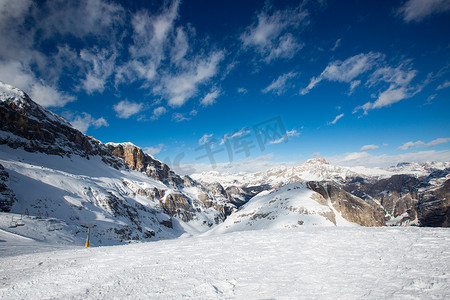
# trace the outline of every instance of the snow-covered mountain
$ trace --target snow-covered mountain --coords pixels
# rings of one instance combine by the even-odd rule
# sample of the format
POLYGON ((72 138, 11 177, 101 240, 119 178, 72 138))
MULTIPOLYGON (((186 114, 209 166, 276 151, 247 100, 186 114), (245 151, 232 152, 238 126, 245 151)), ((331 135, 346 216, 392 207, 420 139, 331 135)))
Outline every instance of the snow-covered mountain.
POLYGON ((81 244, 86 236, 85 226, 96 226, 92 232, 92 244, 97 245, 119 244, 123 241, 161 239, 208 232, 223 232, 254 229, 317 225, 342 225, 355 224, 370 226, 415 224, 426 226, 450 226, 450 163, 420 163, 402 164, 389 169, 350 168, 330 165, 322 158, 313 159, 299 166, 288 168, 280 167, 253 174, 220 174, 216 172, 198 174, 192 177, 177 175, 167 166, 131 143, 103 143, 76 130, 67 121, 35 103, 22 91, 0 82, 0 228, 13 235, 58 243, 81 244))
POLYGON ((39 239, 53 240, 66 243, 81 242, 85 237, 83 225, 96 225, 92 239, 93 244, 114 244, 124 240, 165 238, 176 237, 186 233, 192 234, 205 231, 214 225, 223 221, 234 208, 225 197, 213 196, 205 187, 188 177, 181 177, 170 170, 168 166, 150 156, 131 143, 117 144, 112 143, 106 144, 85 135, 72 127, 68 122, 32 101, 24 92, 0 82, 0 209, 5 212, 0 215, 0 226, 11 232, 39 239))
POLYGON ((391 225, 450 226, 450 193, 447 187, 450 183, 450 162, 404 163, 386 169, 358 167, 344 167, 331 165, 323 158, 314 158, 298 166, 290 167, 279 167, 255 173, 221 174, 217 172, 207 172, 191 176, 203 184, 211 184, 215 182, 224 186, 231 200, 238 206, 248 201, 261 192, 270 190, 291 183, 316 181, 338 189, 342 189, 354 196, 369 203, 377 210, 382 209, 385 215, 384 219, 391 225))
POLYGON ((217 182, 226 188, 232 186, 256 186, 264 184, 275 186, 292 182, 307 181, 321 181, 343 183, 359 178, 363 178, 366 180, 377 180, 390 177, 394 175, 405 174, 420 177, 427 176, 434 171, 450 168, 450 162, 402 163, 394 167, 386 168, 347 167, 341 166, 331 165, 322 157, 312 159, 308 160, 304 163, 293 167, 279 167, 271 168, 265 171, 253 173, 239 173, 233 174, 214 171, 192 174, 191 177, 199 181, 206 183, 213 183, 217 182))

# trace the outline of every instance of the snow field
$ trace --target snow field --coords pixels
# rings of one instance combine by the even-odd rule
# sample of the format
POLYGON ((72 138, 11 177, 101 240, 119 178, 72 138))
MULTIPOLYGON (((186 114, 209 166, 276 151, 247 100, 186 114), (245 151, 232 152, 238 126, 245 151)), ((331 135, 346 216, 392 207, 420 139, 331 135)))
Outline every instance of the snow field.
MULTIPOLYGON (((450 295, 450 231, 446 229, 422 228, 307 227, 296 229, 252 231, 125 245, 93 248, 79 248, 22 255, 17 247, 13 256, 7 255, 0 257, 0 272, 2 279, 0 298, 7 299, 175 299, 185 298, 206 299, 361 299, 448 299, 450 295)), ((8 238, 3 237, 4 243, 10 243, 8 238)))

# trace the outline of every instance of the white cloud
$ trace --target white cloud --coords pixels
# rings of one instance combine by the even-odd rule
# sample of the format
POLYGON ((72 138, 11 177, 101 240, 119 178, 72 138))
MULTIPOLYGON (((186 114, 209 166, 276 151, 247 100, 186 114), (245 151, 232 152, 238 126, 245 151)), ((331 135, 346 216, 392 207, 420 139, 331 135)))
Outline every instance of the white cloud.
POLYGON ((286 91, 287 87, 287 81, 292 78, 296 76, 298 74, 291 72, 279 76, 276 80, 275 80, 268 86, 262 90, 263 93, 267 93, 271 92, 277 94, 277 95, 281 95, 286 91))
POLYGON ((124 101, 121 101, 115 105, 113 107, 119 118, 122 118, 127 119, 133 115, 137 114, 138 113, 142 110, 144 106, 143 103, 139 103, 131 102, 126 100, 122 100, 124 101))
POLYGON ((349 153, 345 154, 343 158, 342 159, 343 162, 350 161, 359 160, 367 157, 371 155, 366 152, 351 152, 353 153, 349 153))
POLYGON ((89 128, 92 127, 97 128, 104 127, 108 127, 109 125, 107 121, 102 117, 101 117, 97 119, 93 118, 90 114, 86 113, 82 113, 81 115, 77 115, 72 121, 70 121, 73 127, 79 130, 84 133, 86 133, 89 128))
POLYGON ((335 125, 339 119, 341 119, 344 115, 344 113, 340 113, 342 114, 337 115, 333 121, 326 123, 329 125, 335 125))
POLYGON ((214 89, 206 95, 205 96, 200 102, 202 106, 207 106, 211 105, 215 103, 217 98, 219 97, 221 93, 219 89, 216 88, 214 89))
POLYGON ((270 168, 285 166, 287 167, 291 167, 299 164, 299 162, 286 162, 274 161, 274 156, 271 152, 270 154, 264 155, 254 158, 248 158, 236 160, 231 163, 228 162, 224 163, 217 163, 214 169, 211 164, 203 163, 190 163, 182 164, 180 170, 182 175, 190 175, 193 173, 198 173, 210 171, 217 171, 220 173, 233 173, 233 174, 241 172, 257 172, 264 171, 270 168), (189 170, 189 173, 183 172, 183 170, 189 170))
MULTIPOLYGON (((172 120, 176 121, 174 122, 179 122, 191 120, 191 118, 185 116, 185 114, 181 113, 174 113, 172 116, 172 120)), ((191 113, 190 115, 192 115, 191 113)))
POLYGON ((238 88, 237 91, 238 93, 243 94, 249 93, 248 92, 248 90, 244 88, 240 87, 242 88, 238 88))
POLYGON ((433 146, 441 144, 450 142, 450 138, 438 138, 434 140, 433 140, 430 142, 425 145, 427 146, 433 146))
POLYGON ((283 142, 287 142, 288 141, 288 137, 295 137, 300 135, 300 131, 299 133, 296 129, 293 129, 289 131, 286 131, 284 135, 280 138, 276 140, 272 140, 268 143, 271 144, 278 144, 283 142))
POLYGON ((23 90, 37 103, 45 107, 63 107, 68 103, 76 100, 76 98, 60 91, 56 88, 45 84, 43 81, 36 78, 31 70, 25 67, 20 62, 0 62, 0 80, 6 83, 23 90))
POLYGON ((86 73, 85 78, 81 80, 81 85, 84 90, 89 94, 96 92, 102 93, 104 91, 107 79, 112 75, 115 69, 116 63, 117 54, 105 49, 100 50, 102 51, 91 52, 87 50, 82 50, 80 53, 80 58, 88 64, 84 67, 87 69, 86 73))
POLYGON ((159 117, 167 113, 167 109, 165 107, 161 106, 156 108, 153 111, 153 113, 151 117, 152 120, 156 120, 160 118, 159 117))
POLYGON ((377 167, 387 167, 396 165, 403 162, 416 162, 445 161, 450 161, 450 151, 448 150, 438 151, 432 150, 430 151, 422 151, 418 152, 416 151, 395 155, 388 155, 384 154, 380 155, 371 155, 365 152, 348 153, 343 155, 339 155, 326 158, 330 163, 343 166, 354 166, 377 167), (363 154, 357 154, 359 153, 365 153, 363 154))
POLYGON ((398 67, 394 68, 389 66, 380 67, 372 74, 367 82, 368 87, 385 84, 389 84, 389 87, 378 94, 377 99, 373 102, 368 102, 361 106, 355 108, 354 113, 362 109, 366 115, 369 110, 376 109, 389 106, 402 100, 413 97, 415 95, 420 92, 427 83, 427 81, 420 85, 416 86, 411 85, 412 80, 416 77, 417 71, 412 69, 405 63, 401 63, 398 67))
POLYGON ((445 89, 446 88, 450 87, 450 80, 445 80, 445 82, 439 85, 436 89, 437 90, 445 89))
POLYGON ((361 81, 359 80, 355 80, 351 82, 350 85, 350 89, 348 94, 350 95, 353 94, 354 91, 356 87, 358 87, 361 83, 361 81))
POLYGON ((337 39, 334 45, 331 49, 331 51, 335 51, 341 44, 342 40, 340 37, 339 39, 337 39))
POLYGON ((425 19, 433 15, 445 12, 450 11, 450 0, 408 0, 399 8, 397 12, 403 19, 407 23, 412 21, 416 22, 420 22, 425 19))
POLYGON ((250 134, 250 130, 245 127, 241 129, 241 130, 233 132, 234 133, 229 133, 225 134, 219 144, 219 145, 223 145, 226 141, 239 137, 250 134))
POLYGON ((198 144, 200 145, 204 145, 208 143, 210 138, 214 135, 212 134, 206 134, 206 133, 199 139, 198 144))
POLYGON ((352 89, 354 89, 356 83, 353 83, 355 78, 368 71, 374 68, 378 61, 382 56, 381 54, 377 53, 370 52, 366 54, 362 53, 349 58, 344 61, 340 61, 340 60, 329 63, 323 72, 317 77, 311 78, 310 82, 307 87, 301 90, 300 93, 301 95, 305 95, 319 83, 324 80, 351 83, 352 89))
POLYGON ((163 150, 164 146, 164 144, 158 144, 157 146, 153 147, 147 147, 143 148, 143 151, 148 154, 152 156, 157 154, 161 152, 163 150))
POLYGON ((87 0, 73 1, 56 0, 52 1, 47 1, 41 10, 34 11, 35 18, 39 20, 39 26, 42 28, 44 37, 51 37, 58 34, 65 35, 69 34, 74 36, 80 38, 90 35, 107 40, 113 38, 115 32, 114 28, 124 23, 124 19, 125 10, 119 5, 101 0, 87 0))
POLYGON ((412 141, 404 143, 402 146, 398 147, 399 150, 408 150, 409 148, 418 147, 430 147, 446 143, 450 142, 450 138, 438 138, 436 139, 431 141, 427 143, 423 143, 425 142, 418 140, 420 141, 412 142, 412 141))
POLYGON ((300 131, 299 133, 296 129, 293 129, 289 131, 286 131, 286 135, 289 137, 299 136, 300 135, 300 131))
POLYGON ((254 49, 262 58, 265 62, 269 63, 274 60, 280 58, 291 58, 304 46, 294 37, 293 32, 297 35, 300 29, 308 24, 308 13, 300 6, 295 9, 275 11, 273 13, 269 13, 270 7, 267 7, 257 15, 257 21, 246 28, 245 32, 241 34, 240 38, 244 49, 254 49))
POLYGON ((411 142, 407 142, 402 145, 403 146, 398 147, 399 150, 407 150, 412 147, 422 146, 426 144, 422 141, 418 141, 414 142, 410 141, 411 142))
POLYGON ((161 94, 167 98, 170 106, 175 107, 180 107, 185 104, 188 100, 196 94, 200 85, 204 84, 217 75, 219 63, 223 60, 224 56, 223 52, 213 52, 207 57, 193 61, 189 66, 186 71, 180 74, 167 74, 163 76, 160 85, 156 86, 153 91, 157 94, 161 94))
POLYGON ((319 152, 315 152, 310 155, 312 157, 317 157, 321 155, 321 153, 319 152))
POLYGON ((368 145, 365 145, 361 147, 360 151, 365 151, 378 149, 380 147, 377 145, 372 144, 368 145))

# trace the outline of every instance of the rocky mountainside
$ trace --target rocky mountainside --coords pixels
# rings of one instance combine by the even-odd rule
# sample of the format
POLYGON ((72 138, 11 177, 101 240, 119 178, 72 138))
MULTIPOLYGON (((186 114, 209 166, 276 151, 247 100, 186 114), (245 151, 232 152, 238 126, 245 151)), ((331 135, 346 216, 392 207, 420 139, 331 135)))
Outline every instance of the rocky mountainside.
MULTIPOLYGON (((67 121, 35 103, 22 91, 0 82, 0 209, 5 212, 15 213, 22 221, 25 214, 34 217, 46 215, 45 222, 62 222, 61 228, 67 231, 69 236, 75 236, 82 224, 97 224, 97 240, 109 243, 124 239, 161 238, 177 236, 186 232, 193 233, 204 231, 224 220, 236 207, 228 201, 226 196, 214 194, 216 190, 211 191, 191 178, 178 176, 166 165, 145 153, 138 147, 130 143, 117 144, 111 143, 105 144, 76 130, 67 121)), ((11 223, 15 223, 13 214, 11 223)))
MULTIPOLYGON (((450 163, 446 162, 414 163, 404 163, 385 169, 376 168, 372 169, 360 167, 353 168, 330 165, 324 158, 314 158, 298 166, 273 168, 263 172, 244 174, 220 174, 216 172, 207 172, 191 176, 206 185, 215 182, 222 184, 228 192, 230 199, 234 199, 236 205, 241 205, 262 191, 267 191, 288 184, 298 182, 307 182, 309 187, 316 185, 325 186, 328 191, 336 191, 336 203, 347 203, 349 194, 370 205, 376 212, 377 224, 402 225, 441 226, 449 226, 448 221, 450 217, 450 196, 448 192, 450 163)), ((347 218, 347 220, 363 225, 365 223, 360 219, 347 218)), ((324 192, 320 193, 326 198, 324 192)))
POLYGON ((231 215, 222 223, 213 229, 212 232, 227 232, 264 229, 291 228, 303 226, 355 226, 359 224, 365 226, 380 226, 385 225, 383 211, 378 205, 369 203, 334 186, 310 181, 311 182, 293 183, 278 188, 261 192, 246 203, 236 212, 231 215))

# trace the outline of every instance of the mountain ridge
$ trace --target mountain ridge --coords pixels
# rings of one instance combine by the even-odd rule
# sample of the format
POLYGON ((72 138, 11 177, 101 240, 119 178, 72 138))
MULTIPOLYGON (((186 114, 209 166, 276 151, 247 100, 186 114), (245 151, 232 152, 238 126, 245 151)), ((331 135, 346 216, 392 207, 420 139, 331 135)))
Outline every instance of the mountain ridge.
POLYGON ((323 158, 311 159, 301 165, 289 168, 279 167, 256 173, 235 175, 211 173, 205 175, 179 176, 166 165, 132 143, 103 143, 76 130, 67 121, 35 103, 22 91, 0 83, 0 211, 0 227, 13 233, 50 241, 71 243, 82 240, 80 226, 87 224, 98 224, 93 237, 94 244, 116 244, 122 241, 169 238, 206 232, 215 227, 222 228, 243 213, 249 220, 242 230, 252 229, 253 220, 268 218, 261 223, 270 228, 270 214, 285 227, 327 224, 339 225, 347 222, 367 226, 400 225, 449 226, 449 163, 430 164, 401 164, 389 170, 333 166, 323 158), (287 205, 282 205, 278 211, 269 213, 272 199, 265 199, 275 193, 281 193, 287 205), (299 198, 290 191, 294 190, 309 196, 299 198), (248 211, 256 202, 261 204, 258 209, 248 211), (406 168, 410 175, 394 173, 406 168), (315 218, 324 218, 329 221, 315 223, 315 218), (307 209, 314 206, 321 207, 319 211, 307 209), (227 178, 221 184, 216 179, 220 177, 227 178), (21 221, 28 231, 22 233, 21 221), (295 224, 289 223, 290 218, 295 219, 295 224))

